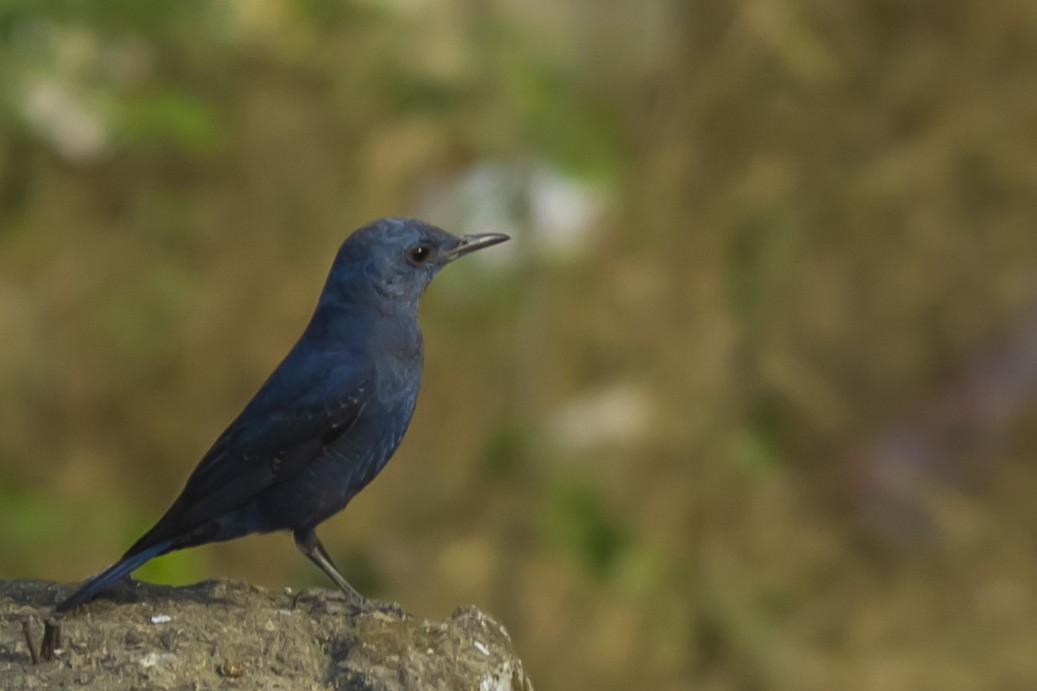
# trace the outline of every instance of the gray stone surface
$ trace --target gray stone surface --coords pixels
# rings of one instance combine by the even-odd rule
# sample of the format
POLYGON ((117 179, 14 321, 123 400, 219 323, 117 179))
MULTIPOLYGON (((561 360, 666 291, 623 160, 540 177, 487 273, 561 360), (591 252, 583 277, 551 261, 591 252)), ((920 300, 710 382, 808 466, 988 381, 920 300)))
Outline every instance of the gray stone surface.
POLYGON ((391 690, 400 689, 463 689, 524 691, 533 689, 503 627, 473 606, 458 609, 449 619, 438 621, 417 619, 392 606, 357 614, 350 613, 340 592, 316 588, 296 595, 267 591, 243 582, 217 580, 179 588, 128 582, 61 620, 62 642, 55 659, 33 664, 23 632, 23 622, 27 620, 38 649, 50 608, 72 590, 70 585, 30 580, 0 582, 0 689, 97 688, 209 689, 218 688, 391 690))

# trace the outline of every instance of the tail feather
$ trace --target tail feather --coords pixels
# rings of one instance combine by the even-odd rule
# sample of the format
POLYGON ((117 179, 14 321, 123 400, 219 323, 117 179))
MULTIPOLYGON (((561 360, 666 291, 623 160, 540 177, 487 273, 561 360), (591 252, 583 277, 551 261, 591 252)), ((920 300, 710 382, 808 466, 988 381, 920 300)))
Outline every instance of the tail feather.
POLYGON ((173 540, 164 540, 138 553, 127 556, 95 576, 89 579, 72 595, 56 606, 55 612, 63 612, 71 610, 87 602, 99 593, 118 581, 149 560, 165 552, 171 547, 173 540))

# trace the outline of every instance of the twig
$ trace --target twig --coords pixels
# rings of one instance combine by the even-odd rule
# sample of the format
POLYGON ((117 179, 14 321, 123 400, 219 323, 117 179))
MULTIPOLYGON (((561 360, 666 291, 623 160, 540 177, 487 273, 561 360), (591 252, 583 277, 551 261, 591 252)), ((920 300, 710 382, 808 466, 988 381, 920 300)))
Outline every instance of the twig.
POLYGON ((61 648, 61 622, 52 617, 48 617, 44 622, 44 635, 41 645, 40 656, 45 662, 54 659, 56 651, 61 648))
POLYGON ((27 617, 26 619, 22 619, 22 629, 23 635, 26 641, 31 660, 34 665, 36 665, 40 662, 33 636, 30 621, 27 617))

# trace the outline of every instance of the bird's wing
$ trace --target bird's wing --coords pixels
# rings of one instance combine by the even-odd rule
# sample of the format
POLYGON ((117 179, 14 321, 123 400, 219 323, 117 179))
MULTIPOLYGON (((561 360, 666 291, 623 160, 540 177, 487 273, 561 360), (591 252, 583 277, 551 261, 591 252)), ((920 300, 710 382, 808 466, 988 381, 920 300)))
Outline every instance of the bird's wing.
POLYGON ((369 373, 354 366, 321 367, 319 358, 300 358, 296 364, 290 356, 275 372, 237 418, 216 441, 192 473, 179 497, 155 526, 127 551, 128 556, 147 548, 156 541, 183 534, 238 508, 268 488, 298 473, 330 444, 347 432, 363 412, 369 373))

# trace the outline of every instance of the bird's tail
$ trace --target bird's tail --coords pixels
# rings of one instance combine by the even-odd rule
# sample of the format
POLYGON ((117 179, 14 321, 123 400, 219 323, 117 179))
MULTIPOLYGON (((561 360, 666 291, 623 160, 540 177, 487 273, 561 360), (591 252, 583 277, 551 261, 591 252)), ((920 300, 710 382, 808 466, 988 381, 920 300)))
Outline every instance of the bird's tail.
POLYGON ((173 540, 169 539, 158 543, 138 553, 129 555, 88 580, 72 595, 60 603, 55 608, 54 612, 65 612, 73 609, 89 601, 96 595, 116 582, 149 560, 165 552, 171 547, 173 540))

